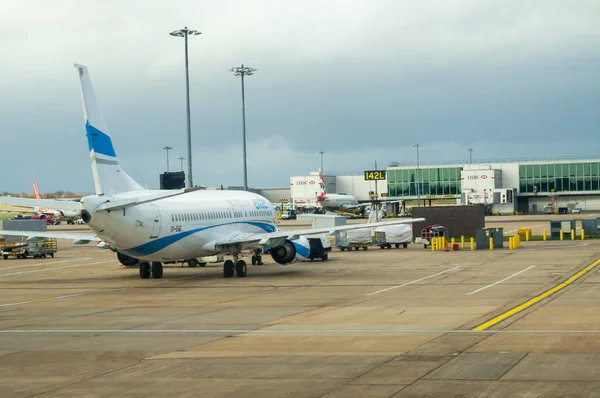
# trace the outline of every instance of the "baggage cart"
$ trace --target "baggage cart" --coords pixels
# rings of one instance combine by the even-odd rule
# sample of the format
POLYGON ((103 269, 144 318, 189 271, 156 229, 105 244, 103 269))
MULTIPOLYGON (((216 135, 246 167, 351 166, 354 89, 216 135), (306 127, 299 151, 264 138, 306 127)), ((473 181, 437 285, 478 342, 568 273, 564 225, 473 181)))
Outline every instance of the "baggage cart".
POLYGON ((447 228, 437 224, 435 225, 428 226, 421 230, 421 243, 423 243, 425 249, 431 245, 431 240, 443 236, 448 237, 448 232, 447 228))

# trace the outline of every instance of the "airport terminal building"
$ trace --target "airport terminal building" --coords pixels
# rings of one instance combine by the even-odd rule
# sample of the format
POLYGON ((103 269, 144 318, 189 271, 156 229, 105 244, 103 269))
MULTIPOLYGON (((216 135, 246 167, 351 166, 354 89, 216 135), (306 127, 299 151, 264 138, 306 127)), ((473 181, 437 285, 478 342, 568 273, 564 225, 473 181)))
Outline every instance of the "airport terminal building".
MULTIPOLYGON (((520 211, 525 213, 545 211, 549 208, 561 208, 589 210, 600 210, 600 159, 524 161, 490 163, 419 165, 394 165, 386 168, 385 180, 377 181, 366 181, 364 175, 326 177, 336 183, 327 184, 334 188, 330 192, 344 193, 354 195, 360 201, 371 200, 376 187, 379 200, 415 200, 419 198, 427 205, 433 204, 440 199, 453 199, 462 204, 487 204, 493 212, 505 213, 520 211)), ((301 178, 291 177, 291 202, 300 194, 294 185, 301 178)))

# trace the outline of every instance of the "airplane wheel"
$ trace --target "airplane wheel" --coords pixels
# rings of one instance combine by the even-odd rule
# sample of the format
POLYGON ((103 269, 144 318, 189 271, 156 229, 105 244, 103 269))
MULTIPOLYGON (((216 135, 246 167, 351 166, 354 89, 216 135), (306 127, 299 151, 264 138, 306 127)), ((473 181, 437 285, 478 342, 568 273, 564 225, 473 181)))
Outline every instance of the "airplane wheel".
POLYGON ((400 244, 395 244, 395 248, 399 248, 400 246, 400 244))
POLYGON ((257 263, 257 256, 253 255, 251 258, 251 263, 252 265, 256 265, 257 263))
POLYGON ((223 276, 224 278, 228 278, 233 277, 235 269, 233 261, 229 260, 227 260, 224 262, 223 269, 223 276))
POLYGON ((193 258, 187 261, 188 265, 188 267, 197 267, 199 263, 197 259, 193 258))
POLYGON ((150 264, 147 262, 141 262, 139 265, 139 273, 141 278, 144 279, 148 279, 150 276, 151 272, 150 268, 150 264))
POLYGON ((245 277, 247 273, 247 266, 245 261, 243 260, 239 260, 237 263, 235 268, 237 276, 240 277, 245 277))
POLYGON ((255 265, 264 265, 263 260, 262 262, 262 257, 261 255, 257 255, 256 258, 257 264, 255 265))
POLYGON ((151 272, 154 279, 158 279, 162 278, 163 274, 163 267, 162 263, 158 262, 152 262, 151 272))
POLYGON ((403 243, 403 248, 407 248, 408 247, 408 243, 403 243))

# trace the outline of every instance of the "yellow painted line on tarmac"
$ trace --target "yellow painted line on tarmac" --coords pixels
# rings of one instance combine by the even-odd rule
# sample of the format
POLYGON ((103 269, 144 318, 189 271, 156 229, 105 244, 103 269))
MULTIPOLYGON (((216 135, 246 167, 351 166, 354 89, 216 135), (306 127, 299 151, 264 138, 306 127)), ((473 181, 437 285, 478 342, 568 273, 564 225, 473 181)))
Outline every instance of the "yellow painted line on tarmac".
POLYGON ((492 319, 472 329, 476 331, 482 331, 487 329, 520 312, 528 308, 569 285, 577 280, 599 265, 600 265, 600 258, 560 284, 550 289, 539 295, 520 305, 499 315, 492 319))

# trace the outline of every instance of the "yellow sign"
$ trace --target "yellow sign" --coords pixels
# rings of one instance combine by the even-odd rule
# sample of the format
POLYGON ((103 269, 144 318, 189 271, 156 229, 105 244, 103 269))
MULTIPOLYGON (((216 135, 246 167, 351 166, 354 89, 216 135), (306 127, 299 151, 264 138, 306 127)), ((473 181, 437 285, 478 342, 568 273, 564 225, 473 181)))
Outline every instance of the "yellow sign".
POLYGON ((386 171, 382 170, 378 171, 379 170, 369 170, 371 171, 366 171, 364 172, 364 176, 365 180, 385 180, 386 176, 386 171))

